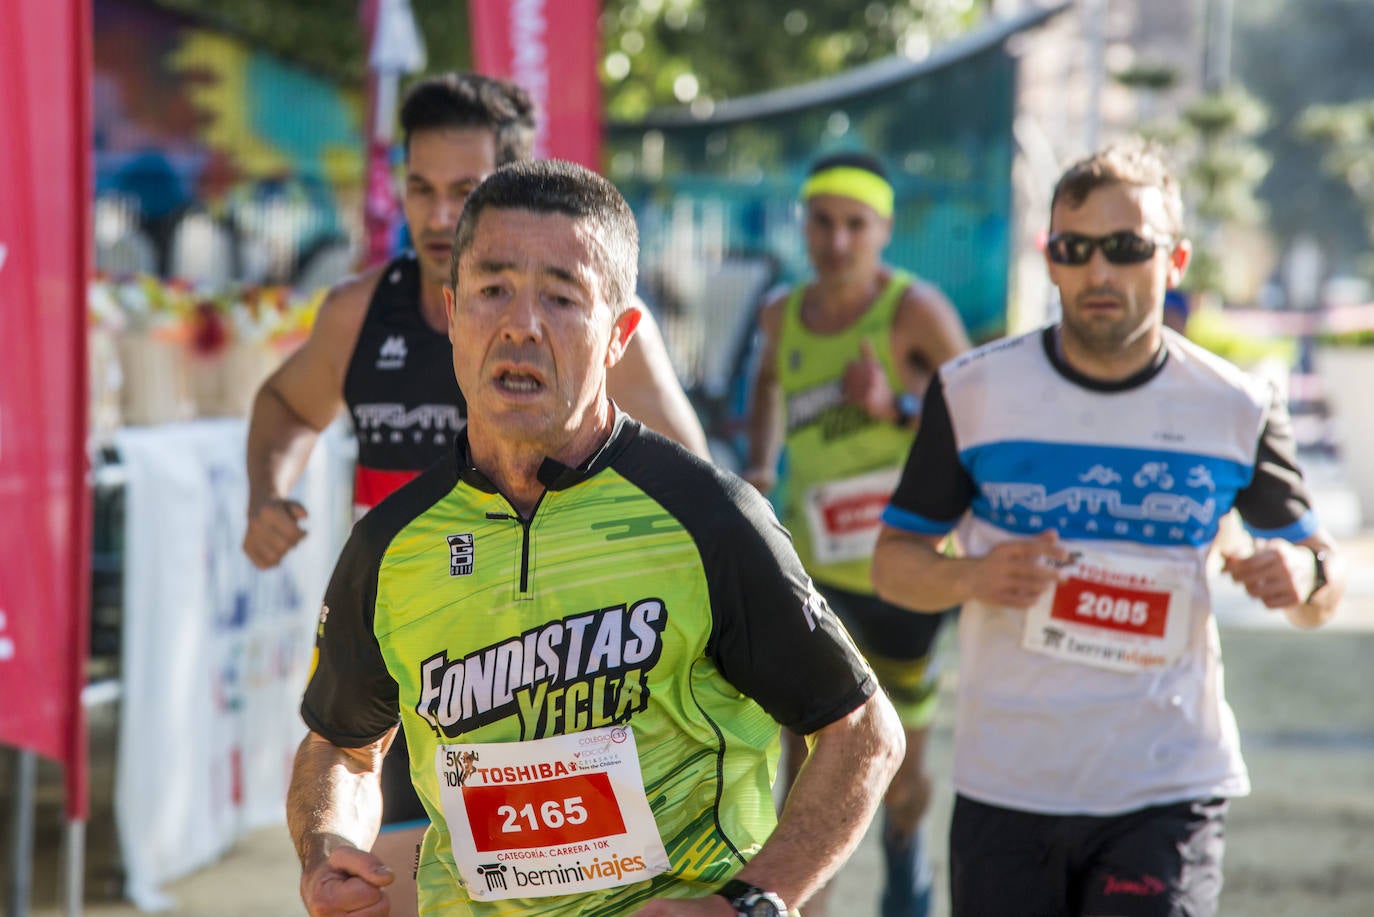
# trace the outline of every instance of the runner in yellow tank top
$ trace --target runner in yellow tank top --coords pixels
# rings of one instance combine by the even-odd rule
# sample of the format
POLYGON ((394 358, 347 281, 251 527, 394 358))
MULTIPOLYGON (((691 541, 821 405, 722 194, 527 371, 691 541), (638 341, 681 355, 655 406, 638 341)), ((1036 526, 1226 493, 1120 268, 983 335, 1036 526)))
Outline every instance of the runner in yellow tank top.
MULTIPOLYGON (((958 313, 938 290, 882 263, 881 255, 891 236, 893 191, 880 160, 864 153, 828 155, 814 165, 802 190, 807 249, 816 277, 764 305, 759 322, 764 345, 750 403, 750 465, 743 476, 767 495, 775 489, 779 450, 786 445, 788 474, 779 494, 783 517, 809 574, 851 631, 901 715, 907 736, 906 758, 885 799, 884 851, 888 867, 881 908, 884 917, 923 917, 928 913, 931 880, 919 829, 930 793, 922 762, 925 736, 934 709, 935 683, 928 661, 939 618, 927 622, 878 600, 870 582, 871 557, 881 511, 901 469, 920 417, 920 394, 939 365, 969 347, 958 313)), ((802 740, 787 735, 789 771, 794 775, 806 752, 802 740)), ((807 917, 825 913, 823 901, 812 899, 807 917)))

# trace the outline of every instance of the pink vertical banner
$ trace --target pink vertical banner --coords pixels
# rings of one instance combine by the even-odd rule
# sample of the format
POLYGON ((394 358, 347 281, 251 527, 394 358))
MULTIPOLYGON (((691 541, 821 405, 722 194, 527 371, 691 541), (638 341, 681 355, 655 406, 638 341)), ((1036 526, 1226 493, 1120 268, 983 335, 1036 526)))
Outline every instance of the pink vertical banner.
POLYGON ((475 68, 486 75, 514 81, 532 94, 538 108, 539 116, 534 155, 569 160, 600 172, 602 125, 600 86, 598 76, 600 1, 596 0, 468 0, 475 68))
MULTIPOLYGON (((389 137, 379 137, 376 128, 380 74, 369 66, 366 82, 366 102, 362 134, 366 150, 364 173, 364 243, 359 266, 365 268, 385 262, 392 256, 392 238, 399 209, 391 174, 389 137)), ((382 0, 361 0, 359 14, 369 49, 376 34, 382 0)))
POLYGON ((402 220, 402 209, 393 181, 391 157, 401 75, 422 70, 425 65, 424 47, 408 0, 361 0, 360 19, 369 45, 365 136, 366 148, 364 215, 365 240, 362 267, 383 263, 393 255, 394 235, 402 220))
POLYGON ((0 375, 0 715, 0 743, 28 749, 65 764, 67 812, 70 818, 86 819, 88 811, 85 729, 81 700, 88 646, 91 491, 88 485, 86 332, 91 239, 90 102, 91 41, 89 0, 22 0, 0 4, 0 193, 0 375))

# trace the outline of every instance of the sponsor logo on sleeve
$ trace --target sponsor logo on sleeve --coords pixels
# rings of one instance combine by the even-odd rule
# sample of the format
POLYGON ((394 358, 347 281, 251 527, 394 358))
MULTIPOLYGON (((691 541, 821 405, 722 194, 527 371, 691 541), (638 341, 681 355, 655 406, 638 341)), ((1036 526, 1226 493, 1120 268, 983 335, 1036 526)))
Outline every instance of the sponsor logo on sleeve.
POLYGON ((808 580, 808 594, 802 609, 809 630, 815 631, 819 625, 822 618, 827 614, 829 610, 825 600, 816 589, 812 582, 808 580))

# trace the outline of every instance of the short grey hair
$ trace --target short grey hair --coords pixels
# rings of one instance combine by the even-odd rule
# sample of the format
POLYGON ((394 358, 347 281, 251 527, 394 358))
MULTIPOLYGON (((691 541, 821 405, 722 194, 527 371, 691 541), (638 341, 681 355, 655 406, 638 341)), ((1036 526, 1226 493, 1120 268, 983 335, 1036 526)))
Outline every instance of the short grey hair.
POLYGON ((607 298, 613 313, 618 315, 628 306, 636 288, 638 265, 638 232, 633 213, 623 197, 611 182, 582 166, 559 160, 534 160, 514 163, 501 167, 475 188, 467 199, 457 226, 451 254, 450 281, 456 289, 461 257, 472 247, 479 218, 486 209, 523 210, 539 214, 562 214, 590 222, 602 251, 601 258, 607 298))

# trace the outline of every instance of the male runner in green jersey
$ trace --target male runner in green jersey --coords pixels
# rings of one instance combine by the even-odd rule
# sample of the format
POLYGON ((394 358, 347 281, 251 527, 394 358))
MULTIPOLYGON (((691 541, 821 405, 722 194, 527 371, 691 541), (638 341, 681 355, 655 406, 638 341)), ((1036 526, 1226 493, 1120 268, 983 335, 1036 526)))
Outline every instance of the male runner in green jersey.
POLYGON ((301 711, 311 731, 298 753, 287 816, 303 864, 302 895, 312 915, 385 914, 388 873, 367 849, 378 824, 378 765, 400 722, 407 734, 413 781, 431 819, 419 863, 420 913, 725 914, 804 903, 856 847, 904 752, 899 720, 866 664, 811 583, 767 504, 751 488, 620 413, 606 396, 606 371, 620 358, 640 316, 632 302, 638 238, 630 209, 609 182, 571 163, 533 162, 504 167, 473 190, 459 221, 446 297, 456 377, 468 403, 468 423, 450 456, 382 503, 355 526, 325 597, 314 668, 301 711), (813 749, 777 822, 771 800, 779 723, 812 739, 813 749))
MULTIPOLYGON (((812 168, 802 191, 807 249, 816 276, 765 305, 759 321, 764 347, 752 393, 748 479, 766 494, 773 488, 780 444, 787 447, 787 470, 781 514, 806 568, 869 659, 902 718, 907 734, 907 757, 885 800, 883 843, 887 870, 882 898, 883 917, 926 917, 932 878, 918 828, 930 795, 922 761, 925 736, 934 710, 936 686, 929 660, 939 618, 919 619, 877 598, 869 576, 881 511, 896 482, 920 415, 918 396, 937 366, 968 348, 966 333, 954 309, 937 289, 881 262, 890 235, 894 193, 879 159, 864 153, 842 153, 821 158, 812 168)), ((807 754, 798 737, 788 736, 787 755, 794 762, 807 754)), ((820 900, 808 912, 820 913, 820 900)))

